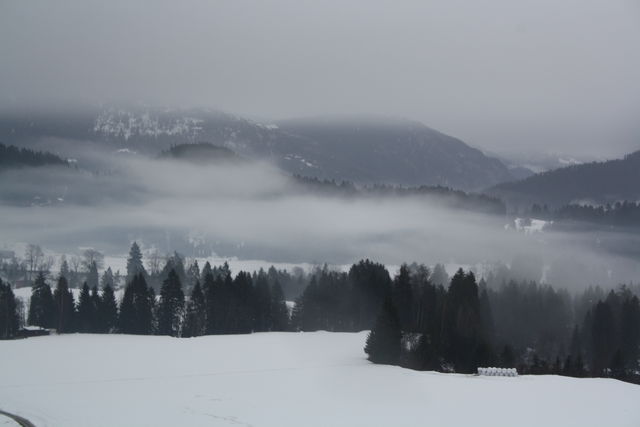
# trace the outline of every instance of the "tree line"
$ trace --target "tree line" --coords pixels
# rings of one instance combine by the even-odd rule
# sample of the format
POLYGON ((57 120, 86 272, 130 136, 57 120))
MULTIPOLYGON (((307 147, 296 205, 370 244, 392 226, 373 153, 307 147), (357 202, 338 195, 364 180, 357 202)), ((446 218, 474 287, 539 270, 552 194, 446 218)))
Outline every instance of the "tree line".
MULTIPOLYGON (((34 282, 27 318, 27 324, 55 329, 60 333, 73 332, 155 334, 185 337, 265 331, 310 331, 323 330, 341 332, 371 330, 365 350, 372 362, 398 365, 414 369, 448 372, 473 372, 480 366, 516 367, 522 373, 551 373, 575 376, 608 376, 638 382, 640 337, 640 307, 638 287, 622 286, 614 290, 591 287, 575 295, 533 281, 497 280, 501 275, 490 274, 478 281, 474 272, 459 270, 451 278, 440 263, 432 269, 420 264, 402 265, 393 277, 384 265, 366 259, 356 263, 347 271, 336 271, 324 266, 309 274, 308 284, 289 313, 278 277, 288 277, 273 270, 232 274, 227 264, 213 267, 207 262, 201 271, 195 262, 185 270, 179 255, 168 257, 160 275, 148 273, 143 264, 140 248, 134 242, 127 263, 126 285, 117 299, 114 284, 103 274, 100 287, 84 283, 76 301, 64 275, 59 275, 52 291, 44 274, 39 273, 34 282), (163 278, 157 288, 150 283, 152 276, 163 278)), ((0 333, 2 338, 14 338, 19 328, 18 307, 10 285, 0 282, 0 333)))
POLYGON ((90 288, 86 282, 83 286, 76 302, 64 276, 59 275, 53 292, 42 273, 38 275, 32 288, 27 321, 29 325, 55 330, 59 333, 81 332, 86 333, 120 333, 146 335, 154 334, 181 337, 192 337, 204 335, 278 331, 289 330, 289 315, 281 288, 277 282, 270 286, 266 272, 261 271, 253 275, 241 271, 233 278, 227 265, 214 269, 207 263, 203 271, 203 285, 198 279, 187 298, 181 280, 175 269, 171 268, 162 284, 158 295, 148 283, 142 271, 135 272, 125 286, 122 297, 118 303, 112 286, 106 283, 99 292, 97 287, 90 288))
POLYGON ((640 226, 640 202, 624 200, 604 205, 572 204, 565 205, 555 209, 549 209, 547 205, 543 205, 533 204, 528 214, 537 218, 552 220, 563 223, 572 223, 579 222, 600 225, 624 227, 636 227, 640 226))
POLYGON ((640 383, 640 299, 626 286, 609 292, 601 299, 591 299, 602 290, 590 288, 570 306, 564 294, 547 285, 507 283, 496 289, 488 289, 484 281, 477 282, 473 273, 460 270, 452 277, 448 287, 435 286, 427 281, 418 284, 407 266, 403 266, 386 297, 366 344, 365 351, 372 362, 398 365, 420 370, 471 373, 483 366, 516 367, 523 374, 554 374, 581 377, 591 376, 610 377, 640 383))
POLYGON ((21 148, 11 145, 7 145, 0 143, 0 170, 12 167, 38 166, 51 165, 68 165, 67 161, 54 154, 49 152, 37 151, 25 148, 21 148))

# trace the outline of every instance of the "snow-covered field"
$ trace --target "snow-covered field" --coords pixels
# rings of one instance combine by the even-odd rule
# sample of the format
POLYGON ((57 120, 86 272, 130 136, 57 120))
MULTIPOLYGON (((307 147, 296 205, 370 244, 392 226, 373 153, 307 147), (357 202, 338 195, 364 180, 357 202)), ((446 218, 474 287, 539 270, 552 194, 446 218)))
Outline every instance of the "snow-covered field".
POLYGON ((27 418, 39 426, 367 426, 501 426, 516 427, 581 426, 639 426, 640 422, 640 387, 608 379, 575 379, 552 376, 484 377, 412 371, 396 367, 373 365, 366 361, 362 348, 367 334, 318 333, 269 333, 177 339, 167 337, 112 335, 64 335, 0 342, 0 408, 27 418))
POLYGON ((0 426, 5 427, 18 427, 19 425, 14 421, 10 418, 0 414, 0 426))

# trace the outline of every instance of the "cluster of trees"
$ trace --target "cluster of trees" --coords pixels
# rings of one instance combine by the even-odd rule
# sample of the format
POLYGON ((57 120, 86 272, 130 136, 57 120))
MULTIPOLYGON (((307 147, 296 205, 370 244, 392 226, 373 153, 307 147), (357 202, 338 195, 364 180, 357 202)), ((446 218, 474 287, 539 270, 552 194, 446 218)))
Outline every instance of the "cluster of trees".
POLYGON ((478 366, 516 367, 523 373, 553 373, 576 376, 611 376, 637 381, 640 334, 640 305, 636 294, 639 289, 624 287, 607 292, 598 287, 592 287, 577 295, 532 281, 496 281, 501 274, 489 274, 490 285, 484 279, 477 281, 473 273, 460 270, 450 279, 441 264, 432 270, 422 265, 403 265, 393 279, 383 265, 366 260, 353 265, 348 272, 331 271, 325 267, 316 271, 311 277, 309 285, 296 302, 291 322, 295 330, 355 331, 372 329, 365 349, 371 360, 378 363, 389 363, 417 369, 463 372, 475 372, 478 366))
POLYGON ((0 143, 0 170, 5 168, 31 166, 58 165, 68 165, 67 161, 54 154, 47 152, 36 151, 29 149, 21 148, 11 145, 7 145, 0 143))
POLYGON ((605 203, 612 200, 638 200, 640 196, 637 184, 640 180, 640 151, 636 151, 620 159, 574 165, 539 173, 522 180, 502 183, 497 185, 491 189, 490 193, 500 196, 507 201, 510 208, 515 206, 528 207, 534 202, 539 203, 547 203, 555 207, 565 205, 573 200, 592 200, 596 203, 605 203))
POLYGON ((546 205, 533 204, 529 210, 523 214, 540 219, 551 220, 562 224, 579 223, 587 223, 599 225, 626 227, 635 227, 640 226, 640 202, 629 201, 625 200, 603 205, 575 204, 570 204, 564 205, 556 209, 551 209, 546 205))
POLYGON ((99 293, 97 286, 90 287, 85 281, 76 302, 65 277, 60 274, 55 290, 51 290, 43 274, 39 274, 32 289, 27 324, 56 329, 58 333, 77 332, 105 333, 116 332, 147 335, 152 334, 191 337, 209 334, 247 333, 262 331, 283 331, 289 329, 289 316, 282 290, 278 282, 270 284, 268 274, 261 270, 253 275, 240 271, 234 278, 227 264, 213 268, 207 263, 198 277, 187 298, 183 289, 183 279, 174 267, 175 259, 170 258, 165 267, 168 272, 160 287, 158 298, 153 287, 148 284, 139 248, 135 243, 130 253, 127 269, 129 277, 121 301, 117 304, 112 285, 107 282, 99 293))
POLYGON ((376 184, 376 185, 358 187, 350 181, 340 181, 295 175, 294 180, 306 190, 316 193, 349 197, 358 196, 391 197, 424 196, 438 198, 439 202, 444 206, 490 214, 505 215, 507 210, 505 203, 497 197, 478 193, 469 193, 442 186, 429 186, 425 185, 412 187, 408 187, 376 184))
POLYGON ((543 374, 553 373, 574 376, 608 376, 638 382, 640 365, 640 300, 627 286, 605 294, 598 288, 591 288, 572 301, 567 293, 555 291, 552 286, 511 282, 496 289, 487 288, 483 279, 477 284, 473 273, 460 270, 453 276, 447 289, 420 279, 424 275, 416 274, 409 266, 403 266, 394 280, 392 289, 385 301, 367 342, 365 350, 373 362, 396 364, 412 368, 471 373, 481 366, 517 367, 522 373, 543 374))
POLYGON ((113 288, 107 283, 99 293, 96 285, 90 288, 86 281, 80 292, 77 303, 65 277, 60 274, 53 292, 45 277, 41 272, 36 279, 33 287, 28 311, 27 324, 48 329, 56 329, 59 333, 78 332, 104 333, 113 331, 116 323, 117 309, 117 304, 113 288))
POLYGON ((17 301, 9 283, 4 283, 0 278, 0 339, 10 339, 16 337, 19 331, 20 323, 17 301))
MULTIPOLYGON (((0 259, 0 274, 9 281, 19 286, 31 286, 34 282, 35 277, 40 273, 47 278, 52 278, 58 274, 54 274, 55 257, 51 255, 46 255, 40 246, 35 244, 28 244, 25 248, 24 256, 21 258, 11 251, 6 251, 5 256, 0 259)), ((81 256, 74 256, 69 259, 64 255, 59 260, 59 274, 67 279, 70 288, 80 288, 85 281, 91 287, 98 286, 102 279, 102 284, 109 282, 112 286, 122 281, 119 272, 113 273, 109 267, 104 271, 101 279, 98 271, 104 267, 104 255, 97 250, 89 248, 85 250, 81 256)))
MULTIPOLYGON (((211 334, 249 333, 259 331, 358 331, 372 329, 364 349, 372 361, 420 369, 450 372, 473 372, 480 366, 517 367, 521 373, 552 373, 576 376, 609 376, 637 382, 640 368, 640 287, 623 287, 608 291, 598 287, 591 287, 576 295, 533 281, 505 280, 506 272, 495 270, 479 281, 473 273, 459 270, 451 279, 441 264, 431 269, 419 264, 403 265, 393 278, 384 265, 366 259, 356 263, 346 272, 331 270, 326 265, 303 277, 310 283, 297 299, 290 317, 279 280, 302 276, 272 269, 250 273, 241 271, 233 277, 227 264, 213 267, 207 262, 201 271, 196 261, 185 269, 183 258, 176 254, 167 258, 163 268, 145 269, 140 248, 134 242, 127 261, 126 285, 119 302, 115 294, 116 286, 107 269, 97 285, 97 272, 92 275, 93 285, 85 281, 76 300, 63 273, 57 276, 55 290, 48 286, 46 274, 38 273, 33 286, 27 320, 27 324, 56 329, 59 333, 72 332, 155 334, 189 337, 211 334)), ((8 284, 0 282, 0 338, 14 338, 20 326, 19 304, 8 284)))

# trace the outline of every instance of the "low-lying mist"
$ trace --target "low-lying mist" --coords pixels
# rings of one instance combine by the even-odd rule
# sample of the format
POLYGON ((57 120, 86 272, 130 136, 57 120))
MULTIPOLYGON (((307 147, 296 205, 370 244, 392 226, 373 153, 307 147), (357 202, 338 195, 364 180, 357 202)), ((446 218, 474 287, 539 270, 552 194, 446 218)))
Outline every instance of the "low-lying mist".
POLYGON ((165 252, 177 250, 187 256, 207 256, 213 254, 278 262, 347 264, 366 257, 390 265, 414 261, 429 264, 441 262, 473 266, 485 270, 505 263, 517 269, 516 276, 523 280, 545 280, 559 287, 585 287, 593 284, 614 285, 621 282, 637 281, 640 274, 638 261, 613 252, 610 248, 639 245, 637 236, 611 233, 575 233, 543 232, 528 234, 505 228, 509 219, 443 207, 437 197, 418 196, 384 197, 363 196, 347 197, 314 194, 269 164, 250 162, 197 165, 184 161, 152 159, 127 153, 103 153, 101 159, 99 171, 73 167, 13 169, 0 174, 0 246, 11 247, 20 242, 36 243, 57 252, 73 253, 89 245, 107 254, 124 254, 134 239, 165 252))

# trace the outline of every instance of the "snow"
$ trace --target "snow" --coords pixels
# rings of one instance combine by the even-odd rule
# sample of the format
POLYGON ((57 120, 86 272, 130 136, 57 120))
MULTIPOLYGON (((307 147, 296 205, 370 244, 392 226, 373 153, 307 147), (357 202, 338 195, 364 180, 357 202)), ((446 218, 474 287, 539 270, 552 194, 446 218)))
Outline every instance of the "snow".
POLYGON ((23 416, 40 426, 114 426, 155 425, 287 427, 292 426, 488 426, 617 426, 640 426, 640 386, 607 379, 578 379, 550 376, 495 377, 422 372, 368 363, 362 350, 367 333, 268 333, 176 339, 168 337, 113 335, 63 335, 0 342, 0 400, 3 410, 23 416))
POLYGON ((94 132, 106 136, 120 138, 127 140, 135 136, 140 136, 153 137, 182 135, 189 136, 194 138, 202 132, 202 126, 203 120, 191 117, 179 117, 162 119, 154 114, 147 112, 140 114, 122 110, 108 109, 100 113, 96 120, 94 126, 94 132))
MULTIPOLYGON (((553 221, 548 221, 537 219, 515 218, 513 228, 514 226, 515 230, 520 232, 524 232, 524 234, 530 234, 539 233, 543 232, 548 225, 553 224, 553 221)), ((506 225, 504 229, 508 230, 512 227, 510 225, 506 225)))
POLYGON ((10 418, 0 414, 0 426, 5 427, 19 427, 19 424, 18 424, 10 418))

